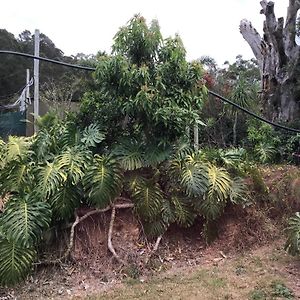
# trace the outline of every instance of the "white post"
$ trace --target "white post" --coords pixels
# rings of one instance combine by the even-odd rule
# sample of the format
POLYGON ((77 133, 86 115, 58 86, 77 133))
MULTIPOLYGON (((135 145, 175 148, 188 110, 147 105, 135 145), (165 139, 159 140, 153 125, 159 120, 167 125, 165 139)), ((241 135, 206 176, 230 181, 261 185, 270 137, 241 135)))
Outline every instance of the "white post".
MULTIPOLYGON (((36 121, 39 115, 39 61, 38 59, 34 59, 34 132, 35 134, 38 130, 36 123, 36 121)), ((39 56, 40 41, 39 30, 36 29, 35 31, 34 40, 34 56, 39 56)))
POLYGON ((26 96, 25 94, 27 104, 31 103, 30 102, 30 88, 29 84, 30 78, 30 70, 28 69, 26 69, 26 96))
POLYGON ((195 124, 194 127, 194 149, 196 152, 199 148, 199 137, 198 124, 195 124))

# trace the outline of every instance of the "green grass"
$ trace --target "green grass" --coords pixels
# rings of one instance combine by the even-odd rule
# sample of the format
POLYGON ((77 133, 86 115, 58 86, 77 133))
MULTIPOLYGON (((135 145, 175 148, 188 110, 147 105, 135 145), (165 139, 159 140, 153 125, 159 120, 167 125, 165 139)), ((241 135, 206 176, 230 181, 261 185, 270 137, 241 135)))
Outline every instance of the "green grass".
POLYGON ((142 283, 139 278, 126 278, 121 285, 105 292, 85 298, 80 299, 98 300, 103 299, 108 300, 117 299, 115 300, 139 299, 150 300, 154 299, 167 300, 228 300, 232 299, 251 300, 258 300, 295 299, 287 273, 285 273, 287 261, 290 261, 282 250, 269 249, 259 250, 251 254, 245 255, 238 255, 231 259, 226 259, 216 265, 214 262, 202 266, 190 267, 165 271, 148 278, 142 283), (276 259, 273 258, 276 253, 276 259))

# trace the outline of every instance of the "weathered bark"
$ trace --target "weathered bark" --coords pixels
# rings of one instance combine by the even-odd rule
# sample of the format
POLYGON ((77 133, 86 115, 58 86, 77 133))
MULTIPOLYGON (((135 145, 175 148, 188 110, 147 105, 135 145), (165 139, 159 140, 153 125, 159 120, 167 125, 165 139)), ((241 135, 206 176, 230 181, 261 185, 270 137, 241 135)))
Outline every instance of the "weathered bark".
POLYGON ((300 98, 299 89, 296 89, 297 79, 300 74, 300 59, 299 61, 300 47, 296 43, 295 39, 296 35, 296 24, 297 12, 300 8, 300 0, 290 0, 285 24, 283 18, 276 19, 274 11, 274 2, 264 0, 260 2, 262 8, 261 13, 265 15, 265 19, 263 29, 263 38, 261 36, 248 20, 242 20, 240 24, 240 31, 244 38, 250 46, 255 56, 259 63, 261 74, 262 90, 261 92, 264 109, 269 118, 288 122, 297 120, 300 116, 300 98))

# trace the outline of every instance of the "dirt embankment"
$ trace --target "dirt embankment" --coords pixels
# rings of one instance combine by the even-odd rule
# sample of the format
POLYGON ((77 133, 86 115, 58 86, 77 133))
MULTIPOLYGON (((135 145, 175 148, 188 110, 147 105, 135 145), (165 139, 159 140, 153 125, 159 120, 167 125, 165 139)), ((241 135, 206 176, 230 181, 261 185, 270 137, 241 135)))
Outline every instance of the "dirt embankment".
MULTIPOLYGON (((144 262, 153 248, 153 241, 148 241, 144 236, 139 223, 134 217, 130 210, 123 210, 117 211, 114 227, 113 238, 113 244, 119 256, 127 262, 126 266, 120 266, 107 249, 107 239, 109 227, 110 213, 97 214, 88 218, 76 227, 74 247, 72 254, 72 261, 55 266, 41 267, 36 267, 33 274, 25 282, 14 289, 3 289, 0 293, 0 299, 64 299, 76 297, 83 298, 88 295, 107 292, 106 297, 110 297, 111 290, 124 289, 124 283, 133 280, 142 286, 147 284, 160 273, 171 275, 182 274, 182 278, 188 278, 188 274, 200 269, 208 274, 215 268, 219 268, 219 274, 225 283, 223 287, 226 291, 223 298, 188 298, 192 299, 246 299, 248 298, 236 298, 241 295, 240 286, 244 285, 248 296, 254 289, 260 289, 262 294, 270 292, 272 281, 276 282, 281 278, 294 294, 300 297, 299 286, 296 276, 300 275, 298 262, 292 258, 288 257, 283 250, 282 230, 287 216, 300 207, 300 173, 298 168, 290 166, 265 167, 261 170, 266 186, 266 190, 263 194, 255 192, 255 183, 249 182, 252 198, 256 204, 248 206, 243 209, 232 206, 227 208, 224 215, 218 222, 218 238, 208 247, 202 234, 203 226, 200 218, 193 227, 187 229, 171 228, 164 236, 157 252, 146 266, 144 262), (248 270, 248 265, 253 256, 257 256, 261 262, 258 271, 248 270), (248 274, 244 284, 239 283, 242 277, 235 274, 244 271, 248 274), (265 286, 260 288, 257 279, 261 277, 267 282, 265 286), (234 290, 226 290, 225 286, 237 286, 234 290), (242 260, 242 266, 237 266, 238 260, 242 260), (273 260, 272 255, 276 252, 277 258, 273 260), (267 279, 269 273, 271 280, 267 279), (226 278, 222 275, 223 271, 226 278)), ((171 289, 176 290, 171 281, 171 289)), ((265 297, 252 299, 270 299, 265 297)), ((207 277, 213 279, 212 274, 207 277)), ((149 299, 145 295, 142 299, 149 299)))

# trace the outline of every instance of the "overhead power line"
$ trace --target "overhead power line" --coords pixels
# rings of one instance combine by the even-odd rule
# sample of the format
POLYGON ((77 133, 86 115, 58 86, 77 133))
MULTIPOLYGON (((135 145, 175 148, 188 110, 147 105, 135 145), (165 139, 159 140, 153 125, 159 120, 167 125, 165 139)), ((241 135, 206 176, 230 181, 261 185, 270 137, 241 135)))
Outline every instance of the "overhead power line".
POLYGON ((68 67, 85 70, 89 71, 93 71, 97 70, 95 68, 77 65, 75 65, 68 63, 63 62, 47 58, 36 56, 30 54, 17 52, 14 51, 0 50, 0 54, 7 54, 12 55, 25 57, 33 59, 37 59, 43 61, 49 62, 54 64, 61 65, 68 67))
MULTIPOLYGON (((212 91, 208 90, 208 93, 218 98, 224 102, 229 104, 249 115, 259 120, 277 128, 296 133, 300 133, 300 130, 293 128, 287 127, 273 122, 258 115, 239 105, 220 95, 212 91)), ((78 65, 76 65, 55 60, 24 53, 17 52, 5 50, 0 50, 0 54, 14 55, 33 59, 37 59, 43 61, 49 62, 51 63, 82 70, 90 71, 94 71, 97 69, 96 68, 78 65)))
POLYGON ((258 115, 239 105, 220 95, 212 91, 208 90, 209 94, 210 94, 218 98, 224 102, 229 104, 240 110, 253 117, 261 121, 271 125, 278 128, 290 131, 297 133, 300 133, 300 130, 284 126, 273 122, 258 115))

